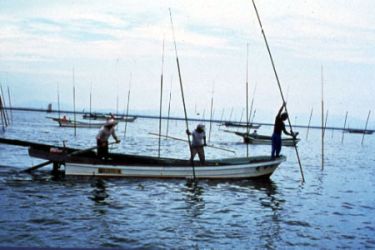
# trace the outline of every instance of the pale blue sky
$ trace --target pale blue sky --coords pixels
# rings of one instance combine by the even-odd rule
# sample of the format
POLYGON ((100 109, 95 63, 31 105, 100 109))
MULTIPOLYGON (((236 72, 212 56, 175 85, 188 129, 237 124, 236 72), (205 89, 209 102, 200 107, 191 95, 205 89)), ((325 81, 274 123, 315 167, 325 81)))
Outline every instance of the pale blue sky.
MULTIPOLYGON (((172 81, 172 101, 173 113, 183 116, 168 9, 172 9, 179 57, 188 111, 191 117, 197 107, 198 111, 209 113, 210 99, 214 87, 214 102, 216 118, 220 118, 223 108, 227 117, 232 107, 234 111, 233 117, 239 118, 245 105, 246 55, 246 44, 249 43, 249 80, 251 92, 257 83, 254 103, 257 110, 256 120, 271 122, 281 103, 281 99, 258 23, 250 0, 226 1, 205 0, 201 1, 38 1, 0 0, 0 78, 3 88, 9 86, 13 94, 13 105, 43 107, 50 102, 56 103, 58 84, 63 108, 71 109, 72 103, 73 68, 74 68, 78 110, 89 110, 89 93, 92 85, 93 109, 116 109, 116 100, 119 95, 120 110, 124 109, 131 74, 131 108, 132 112, 147 111, 158 115, 160 84, 162 42, 164 37, 166 44, 164 75, 165 111, 172 81)), ((332 121, 342 124, 347 110, 352 120, 359 119, 363 124, 369 110, 374 110, 375 104, 373 100, 375 71, 374 63, 375 19, 373 15, 375 1, 367 0, 327 0, 291 1, 266 0, 256 1, 281 81, 284 94, 288 99, 288 108, 296 123, 307 123, 310 112, 314 108, 314 123, 319 123, 321 88, 321 66, 324 66, 325 102, 332 121)))

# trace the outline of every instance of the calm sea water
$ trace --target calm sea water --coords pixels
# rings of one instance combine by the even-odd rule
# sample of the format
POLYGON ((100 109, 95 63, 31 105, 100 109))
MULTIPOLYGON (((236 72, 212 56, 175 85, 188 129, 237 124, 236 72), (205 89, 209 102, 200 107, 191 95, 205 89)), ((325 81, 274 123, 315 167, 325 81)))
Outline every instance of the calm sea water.
MULTIPOLYGON (((198 188, 193 190, 187 186, 185 180, 148 180, 142 179, 66 181, 49 179, 48 168, 37 171, 32 175, 17 173, 22 169, 42 161, 28 156, 26 148, 0 144, 0 247, 80 247, 103 248, 184 249, 298 249, 302 248, 319 249, 347 248, 352 249, 375 248, 375 153, 375 135, 366 136, 362 147, 362 135, 345 134, 344 143, 341 143, 341 133, 328 131, 326 136, 325 169, 321 169, 320 130, 311 130, 306 141, 306 130, 300 130, 299 150, 306 181, 303 185, 294 149, 284 147, 282 152, 288 159, 274 173, 269 181, 199 181, 198 188)), ((60 128, 43 113, 15 112, 13 125, 0 136, 59 145, 66 141, 67 146, 83 148, 94 146, 97 129, 78 129, 75 137, 73 129, 60 128)), ((122 143, 111 149, 113 151, 156 156, 158 152, 158 139, 148 133, 158 131, 158 120, 137 119, 134 123, 128 123, 126 139, 124 139, 124 123, 120 123, 117 134, 123 138, 122 143)), ((245 156, 246 147, 238 136, 224 132, 214 123, 209 141, 217 146, 234 150, 237 156, 245 156)), ((162 139, 161 156, 189 158, 187 143, 162 139)), ((170 121, 168 134, 185 139, 185 126, 183 122, 170 121)), ((230 157, 235 156, 229 152, 206 148, 206 158, 230 157)), ((270 154, 270 146, 249 146, 250 155, 270 154)), ((271 134, 271 127, 261 127, 258 133, 271 134)), ((165 134, 166 120, 163 127, 165 134)), ((192 128, 197 123, 191 123, 192 128)))

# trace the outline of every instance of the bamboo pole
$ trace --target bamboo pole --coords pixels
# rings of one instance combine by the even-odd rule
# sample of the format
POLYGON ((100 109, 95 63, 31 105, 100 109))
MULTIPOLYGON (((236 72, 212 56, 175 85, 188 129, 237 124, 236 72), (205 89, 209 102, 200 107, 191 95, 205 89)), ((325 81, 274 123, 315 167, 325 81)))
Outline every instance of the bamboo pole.
POLYGON ((11 119, 11 123, 13 123, 13 111, 12 107, 11 96, 9 86, 7 86, 8 96, 8 98, 9 102, 8 100, 9 106, 11 119))
POLYGON ((6 107, 5 96, 3 90, 2 85, 0 85, 2 99, 3 101, 3 113, 4 113, 6 128, 9 124, 9 118, 8 113, 6 107))
POLYGON ((75 89, 75 71, 73 67, 73 106, 74 122, 74 136, 76 136, 76 107, 75 94, 76 96, 75 89))
POLYGON ((324 167, 324 87, 323 70, 323 66, 321 66, 321 168, 323 171, 324 167))
MULTIPOLYGON (((283 102, 284 104, 285 102, 285 101, 281 86, 279 79, 274 62, 265 34, 260 18, 258 11, 256 7, 255 2, 256 1, 252 0, 253 6, 255 10, 256 14, 261 30, 267 49, 271 62, 273 69, 278 85, 279 89, 283 102)), ((298 149, 296 143, 294 149, 295 147, 296 156, 298 161, 302 179, 302 182, 306 181, 305 180, 302 167, 301 161, 299 155, 298 149)), ((291 132, 293 133, 291 124, 290 119, 288 116, 288 122, 291 132)), ((285 106, 285 110, 288 114, 288 111, 286 105, 285 106)))
MULTIPOLYGON (((225 151, 230 152, 234 154, 235 154, 237 153, 233 150, 231 150, 224 148, 219 147, 212 145, 207 145, 207 147, 214 148, 216 149, 225 151)), ((160 136, 168 139, 172 139, 180 141, 187 142, 187 140, 175 137, 164 135, 160 135, 160 136)), ((159 136, 159 134, 149 132, 150 135, 159 136)))
POLYGON ((2 127, 3 133, 5 130, 6 125, 5 122, 5 118, 3 106, 2 102, 2 98, 0 94, 0 114, 2 127))
POLYGON ((342 133, 341 143, 343 144, 344 138, 344 136, 346 125, 348 113, 348 111, 346 111, 345 119, 342 133))
POLYGON ((308 136, 311 122, 313 111, 313 107, 311 110, 309 119, 308 124, 306 136, 306 141, 308 138, 308 136))
POLYGON ((127 99, 126 113, 125 120, 124 135, 124 140, 126 137, 127 127, 127 123, 129 111, 130 96, 131 84, 132 78, 132 74, 130 74, 129 85, 129 87, 127 99))
POLYGON ((159 130, 158 147, 158 156, 160 159, 161 141, 161 136, 162 118, 162 109, 163 91, 163 79, 164 61, 164 40, 163 38, 162 53, 162 58, 161 73, 160 90, 160 105, 159 122, 159 130))
POLYGON ((370 117, 371 111, 370 109, 367 117, 367 118, 365 127, 364 132, 362 136, 361 146, 362 145, 363 147, 364 137, 366 133, 369 119, 370 117))
MULTIPOLYGON (((171 24, 174 42, 175 53, 176 57, 176 62, 178 71, 180 86, 181 93, 183 105, 184 110, 185 120, 186 129, 189 130, 188 123, 187 113, 186 108, 184 95, 183 86, 182 80, 181 73, 178 56, 177 52, 177 48, 174 30, 172 16, 171 9, 169 9, 170 17, 171 24)), ((193 174, 194 182, 197 183, 196 180, 195 168, 194 163, 195 162, 191 161, 193 174)), ((190 152, 191 152, 191 144, 190 137, 191 136, 187 135, 190 152)))
POLYGON ((166 134, 168 137, 169 129, 169 124, 170 116, 171 100, 172 84, 173 80, 172 82, 172 77, 171 79, 171 83, 169 95, 168 109, 167 118, 166 134))
POLYGON ((213 111, 213 100, 214 90, 214 86, 213 86, 211 99, 210 108, 210 119, 209 128, 208 143, 210 143, 211 133, 212 127, 213 111))
MULTIPOLYGON (((248 92, 249 88, 248 79, 248 67, 249 49, 249 45, 247 42, 246 57, 246 126, 246 133, 249 134, 249 103, 248 92)), ((246 157, 249 157, 249 146, 250 145, 246 144, 246 157)))
POLYGON ((60 95, 59 91, 60 93, 59 88, 59 82, 57 85, 57 97, 58 111, 58 119, 62 118, 61 117, 60 101, 60 95))

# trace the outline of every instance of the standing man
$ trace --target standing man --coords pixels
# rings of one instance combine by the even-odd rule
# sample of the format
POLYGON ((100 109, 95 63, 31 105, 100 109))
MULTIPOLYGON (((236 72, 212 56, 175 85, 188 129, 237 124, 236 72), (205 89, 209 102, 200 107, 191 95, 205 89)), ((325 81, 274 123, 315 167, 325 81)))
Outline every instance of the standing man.
POLYGON ((108 140, 111 135, 115 139, 116 143, 120 143, 120 141, 116 135, 115 132, 115 127, 118 123, 113 119, 109 119, 100 129, 97 136, 96 135, 97 143, 97 149, 98 157, 102 159, 104 158, 106 161, 108 158, 108 140))
POLYGON ((202 124, 198 124, 196 128, 192 133, 188 130, 186 130, 186 132, 189 136, 192 135, 191 153, 191 157, 190 160, 193 161, 196 154, 198 153, 199 158, 202 165, 205 163, 205 157, 204 146, 207 146, 206 141, 205 126, 202 124))
POLYGON ((286 105, 285 101, 279 111, 275 119, 273 135, 272 136, 272 149, 271 156, 272 158, 279 157, 282 146, 282 141, 281 136, 282 132, 283 132, 288 135, 295 137, 299 134, 298 133, 294 134, 293 132, 288 132, 285 127, 284 121, 288 119, 288 113, 286 112, 282 112, 286 105))

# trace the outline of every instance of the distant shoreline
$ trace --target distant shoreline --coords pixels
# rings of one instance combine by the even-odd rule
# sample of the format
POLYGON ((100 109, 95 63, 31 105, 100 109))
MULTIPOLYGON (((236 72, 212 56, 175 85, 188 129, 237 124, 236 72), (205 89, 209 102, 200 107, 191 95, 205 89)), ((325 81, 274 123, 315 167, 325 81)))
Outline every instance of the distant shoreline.
MULTIPOLYGON (((85 111, 81 111, 59 110, 61 111, 55 110, 51 110, 39 108, 14 107, 10 108, 11 107, 2 107, 6 110, 24 111, 33 112, 57 113, 75 114, 85 114, 90 112, 85 111)), ((204 122, 208 122, 221 123, 228 122, 228 120, 224 120, 212 119, 213 120, 206 119, 192 118, 187 119, 190 121, 204 122)), ((155 115, 128 114, 128 116, 133 116, 138 118, 155 119, 160 119, 160 117, 155 115)), ((293 128, 298 128, 323 129, 319 126, 310 125, 309 127, 306 125, 293 125, 293 128)), ((173 116, 171 117, 162 116, 161 119, 178 120, 186 120, 182 117, 177 117, 173 116)), ((327 126, 325 129, 330 130, 344 130, 344 128, 338 127, 327 126)), ((264 126, 272 126, 275 124, 271 123, 254 122, 254 124, 258 124, 264 126)), ((358 128, 345 128, 347 130, 360 130, 365 131, 364 129, 358 128)), ((366 131, 371 133, 375 132, 375 130, 367 129, 366 131)), ((100 113, 107 114, 111 112, 91 112, 94 113, 100 113)), ((118 114, 112 113, 114 115, 125 115, 122 113, 118 114)), ((240 122, 234 120, 230 122, 240 122)))

